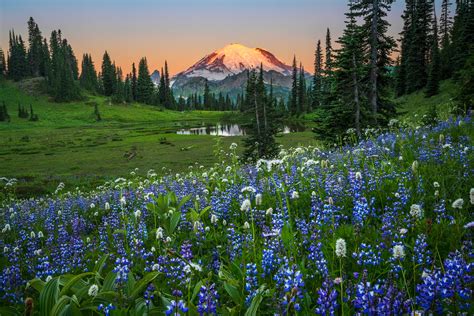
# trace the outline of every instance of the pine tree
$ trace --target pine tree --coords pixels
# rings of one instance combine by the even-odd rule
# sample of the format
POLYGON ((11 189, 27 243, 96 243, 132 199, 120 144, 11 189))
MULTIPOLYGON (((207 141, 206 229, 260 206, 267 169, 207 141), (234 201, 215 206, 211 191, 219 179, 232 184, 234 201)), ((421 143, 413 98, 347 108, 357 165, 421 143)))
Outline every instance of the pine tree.
POLYGON ((129 74, 128 73, 124 82, 124 101, 128 103, 134 102, 133 101, 133 95, 131 81, 131 75, 129 74))
POLYGON ((26 78, 29 74, 29 69, 27 59, 25 46, 21 36, 16 36, 13 30, 9 33, 9 45, 8 70, 8 76, 12 79, 16 81, 26 78))
POLYGON ((341 47, 337 52, 335 60, 334 82, 335 86, 335 93, 338 97, 330 103, 326 103, 316 109, 315 113, 316 117, 315 121, 316 125, 313 130, 320 139, 328 141, 335 141, 341 137, 348 129, 354 128, 358 136, 360 136, 363 123, 362 119, 368 105, 367 100, 363 95, 362 91, 365 90, 363 85, 362 78, 366 76, 367 70, 366 62, 368 58, 366 55, 366 43, 364 43, 364 29, 356 24, 356 16, 353 11, 354 2, 349 1, 349 11, 346 15, 346 26, 342 36, 338 41, 341 47))
POLYGON ((42 76, 48 77, 48 70, 50 66, 50 53, 47 41, 46 37, 45 39, 44 37, 43 41, 41 53, 41 59, 39 67, 39 71, 41 77, 42 76))
POLYGON ((443 0, 442 3, 441 7, 440 28, 441 48, 444 49, 448 48, 448 47, 450 43, 450 36, 452 25, 452 19, 450 9, 451 4, 450 0, 443 0))
POLYGON ((401 37, 400 42, 401 40, 400 59, 399 64, 397 68, 396 89, 396 95, 401 96, 405 94, 407 90, 407 85, 406 81, 407 77, 407 67, 409 56, 412 51, 409 49, 412 42, 413 33, 414 29, 414 17, 415 7, 414 0, 406 0, 406 5, 402 17, 404 23, 402 32, 400 33, 401 37))
POLYGON ((474 28, 474 2, 471 0, 458 0, 453 25, 451 36, 452 38, 452 56, 450 62, 452 66, 452 72, 457 80, 457 72, 464 69, 465 64, 467 60, 471 55, 474 50, 474 32, 472 31, 474 28))
POLYGON ((43 42, 42 38, 41 33, 38 26, 32 17, 28 21, 28 37, 29 47, 27 56, 29 67, 29 73, 34 76, 40 76, 40 66, 42 62, 43 56, 43 45, 42 47, 43 42))
POLYGON ((91 55, 88 54, 84 54, 83 57, 81 69, 81 74, 79 78, 79 82, 81 86, 82 87, 87 90, 94 93, 98 91, 98 86, 97 75, 92 59, 91 55))
POLYGON ((306 81, 304 72, 304 68, 300 62, 299 72, 298 87, 298 113, 300 114, 306 111, 307 107, 306 105, 307 101, 306 92, 306 81))
POLYGON ((387 13, 390 9, 393 0, 362 0, 352 4, 352 9, 355 14, 363 19, 363 28, 365 32, 363 39, 365 48, 367 46, 367 57, 369 61, 369 66, 368 80, 370 84, 368 96, 372 114, 372 119, 375 124, 386 123, 390 117, 396 113, 393 104, 389 100, 388 96, 389 92, 389 86, 388 69, 391 64, 390 55, 395 46, 395 42, 391 36, 387 35, 389 24, 386 19, 387 13))
POLYGON ((263 67, 261 64, 258 78, 257 80, 255 70, 250 71, 247 83, 247 92, 254 95, 246 94, 245 98, 248 110, 247 115, 251 118, 247 136, 244 141, 245 145, 244 159, 249 160, 256 160, 262 158, 271 158, 275 156, 278 150, 274 137, 277 132, 278 119, 274 114, 274 109, 270 106, 271 102, 266 93, 263 77, 263 67))
POLYGON ((206 79, 204 87, 203 100, 203 106, 204 110, 210 110, 212 106, 211 97, 211 96, 207 79, 206 79))
POLYGON ((296 61, 296 57, 294 56, 292 67, 292 83, 291 92, 290 96, 288 109, 291 115, 292 114, 293 115, 298 114, 298 71, 296 61))
POLYGON ((138 71, 137 86, 136 90, 137 96, 137 101, 144 103, 151 103, 154 90, 154 85, 152 81, 150 76, 146 58, 144 57, 139 61, 138 71))
POLYGON ((112 64, 111 59, 107 51, 104 52, 101 70, 101 76, 103 88, 103 92, 105 96, 110 96, 114 94, 116 90, 116 77, 115 68, 112 64))
POLYGON ((326 38, 325 57, 325 70, 326 76, 330 76, 332 75, 333 67, 333 51, 332 47, 330 30, 331 29, 327 28, 326 38))
POLYGON ((439 90, 440 74, 440 70, 441 64, 439 48, 439 41, 438 34, 437 19, 435 11, 433 13, 433 24, 432 45, 430 54, 431 58, 428 80, 427 82, 425 95, 428 97, 438 94, 439 90))
POLYGON ((137 79, 137 75, 136 70, 135 63, 132 63, 132 71, 131 84, 132 96, 133 100, 136 100, 136 93, 137 79))
POLYGON ((311 106, 313 110, 321 106, 322 92, 322 83, 323 67, 321 42, 322 41, 318 40, 317 45, 315 52, 314 73, 312 85, 312 93, 311 106))
POLYGON ((0 47, 0 79, 4 78, 6 74, 6 65, 5 56, 3 51, 0 47))

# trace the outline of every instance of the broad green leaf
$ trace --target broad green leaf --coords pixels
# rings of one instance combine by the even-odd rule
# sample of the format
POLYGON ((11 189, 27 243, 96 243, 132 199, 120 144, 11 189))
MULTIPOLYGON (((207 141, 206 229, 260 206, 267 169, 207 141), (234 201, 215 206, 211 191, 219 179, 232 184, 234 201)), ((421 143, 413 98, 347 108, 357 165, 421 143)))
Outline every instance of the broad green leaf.
POLYGON ((112 291, 115 289, 114 286, 115 281, 117 276, 115 275, 117 274, 112 271, 110 271, 105 278, 104 281, 102 289, 102 291, 112 291))
POLYGON ((149 283, 153 281, 160 273, 155 271, 153 272, 147 273, 144 277, 137 282, 136 282, 132 292, 131 291, 130 297, 134 300, 138 298, 145 289, 149 283))
POLYGON ((44 287, 40 294, 39 300, 40 316, 49 316, 51 310, 58 300, 59 296, 59 281, 60 277, 56 277, 47 282, 44 287))
POLYGON ((65 312, 67 308, 71 301, 71 298, 68 296, 61 296, 54 306, 53 307, 50 313, 51 316, 59 316, 65 312))
POLYGON ((229 282, 224 282, 224 287, 226 291, 235 303, 238 305, 242 304, 243 300, 243 298, 240 292, 237 287, 228 283, 229 282))
POLYGON ((252 300, 251 304, 250 305, 245 314, 245 316, 256 316, 258 311, 259 306, 261 303, 263 299, 265 288, 265 286, 261 286, 252 300))
POLYGON ((175 211, 171 217, 170 220, 170 229, 169 234, 173 234, 176 228, 177 227, 180 220, 181 216, 182 215, 180 211, 175 211))
POLYGON ((201 280, 195 285, 191 299, 191 301, 195 301, 194 300, 199 292, 201 287, 203 284, 202 280, 201 280))
POLYGON ((3 306, 5 307, 0 307, 0 315, 5 316, 19 316, 24 314, 22 313, 14 308, 15 307, 9 307, 3 306))
POLYGON ((102 256, 97 262, 94 267, 93 272, 95 272, 101 275, 103 269, 109 256, 107 253, 106 255, 102 256))
POLYGON ((186 195, 188 196, 183 197, 177 206, 177 210, 180 210, 184 205, 185 204, 190 200, 191 196, 190 195, 186 195))
POLYGON ((60 297, 67 294, 70 289, 79 281, 88 276, 92 276, 96 274, 93 272, 86 272, 75 276, 64 286, 59 294, 59 298, 60 297))
POLYGON ((29 283, 30 286, 40 293, 43 289, 46 283, 42 280, 37 278, 32 280, 29 283))

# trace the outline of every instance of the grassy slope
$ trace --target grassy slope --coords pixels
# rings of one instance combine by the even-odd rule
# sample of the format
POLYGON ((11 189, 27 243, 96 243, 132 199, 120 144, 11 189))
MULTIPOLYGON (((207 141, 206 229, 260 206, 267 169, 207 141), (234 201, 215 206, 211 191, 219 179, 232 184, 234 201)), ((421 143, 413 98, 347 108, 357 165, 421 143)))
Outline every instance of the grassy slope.
MULTIPOLYGON (((109 179, 125 175, 135 168, 139 168, 141 174, 152 168, 159 171, 166 167, 180 173, 194 163, 207 166, 216 162, 213 152, 217 137, 209 136, 176 135, 174 131, 178 128, 222 121, 228 121, 239 117, 233 113, 198 111, 184 113, 162 110, 155 107, 138 104, 128 105, 110 105, 104 97, 90 96, 86 102, 58 103, 49 102, 47 97, 28 95, 20 91, 16 85, 10 82, 0 82, 0 102, 5 100, 11 119, 10 123, 0 123, 0 176, 19 178, 18 193, 30 195, 54 191, 59 182, 64 182, 68 187, 79 186, 92 186, 103 182, 104 178, 109 179), (35 123, 17 117, 18 102, 26 106, 32 105, 40 120, 35 123), (93 101, 98 104, 102 119, 101 123, 95 121, 93 101), (128 160, 127 155, 132 152, 136 155, 128 160), (166 144, 160 143, 162 138, 166 138, 166 144)), ((286 146, 295 146, 299 144, 309 144, 315 142, 312 133, 308 131, 279 137, 279 142, 286 146)), ((223 137, 222 146, 227 147, 233 142, 241 143, 242 137, 223 137)))
POLYGON ((428 111, 431 105, 435 105, 436 106, 439 118, 443 120, 447 119, 450 115, 453 105, 453 99, 457 90, 456 84, 449 80, 441 82, 439 94, 429 98, 426 98, 424 92, 420 91, 397 99, 395 101, 398 105, 398 113, 403 120, 413 125, 420 125, 420 120, 428 111))

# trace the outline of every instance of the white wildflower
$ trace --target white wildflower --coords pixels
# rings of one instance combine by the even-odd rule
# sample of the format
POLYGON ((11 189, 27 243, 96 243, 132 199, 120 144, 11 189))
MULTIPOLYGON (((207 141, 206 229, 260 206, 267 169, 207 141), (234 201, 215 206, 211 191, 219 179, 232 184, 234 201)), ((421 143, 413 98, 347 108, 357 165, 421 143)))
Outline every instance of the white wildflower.
POLYGON ((88 295, 92 297, 93 297, 97 296, 98 292, 98 288, 99 289, 97 285, 96 284, 92 284, 94 285, 91 285, 88 291, 88 295))
POLYGON ((474 188, 471 188, 470 191, 470 203, 473 204, 474 204, 474 188))
POLYGON ((36 238, 36 235, 34 231, 31 231, 30 236, 32 239, 36 238))
POLYGON ((413 172, 415 173, 417 170, 419 166, 418 160, 417 162, 416 160, 414 161, 413 162, 411 167, 413 172))
POLYGON ((336 247, 335 252, 337 257, 346 257, 346 243, 344 239, 341 238, 336 241, 336 247))
POLYGON ((194 231, 196 231, 196 232, 201 230, 203 229, 202 225, 199 221, 195 221, 194 224, 193 229, 194 227, 194 231))
POLYGON ((106 202, 104 208, 106 210, 110 210, 110 206, 109 202, 106 202))
POLYGON ((140 210, 136 210, 134 213, 135 218, 137 219, 141 217, 141 211, 140 210))
POLYGON ((245 199, 242 203, 240 208, 242 212, 250 210, 251 206, 251 203, 249 199, 245 199))
POLYGON ((158 227, 157 231, 156 232, 156 239, 163 239, 163 229, 162 227, 158 227))
POLYGON ((396 259, 403 259, 405 256, 405 251, 403 246, 401 245, 395 245, 392 250, 393 258, 396 259))
POLYGON ((243 228, 245 229, 249 229, 250 228, 250 224, 246 221, 244 224, 243 228))
POLYGON ((423 212, 419 204, 413 204, 410 208, 410 215, 415 218, 420 219, 423 217, 423 212))
POLYGON ((465 201, 461 198, 459 198, 455 200, 452 204, 452 206, 453 208, 462 209, 464 202, 465 201))
POLYGON ((299 192, 297 191, 293 191, 291 195, 291 199, 298 199, 299 197, 299 192))
POLYGON ((192 262, 188 264, 195 270, 200 272, 202 271, 202 267, 199 265, 195 263, 192 263, 192 262))
POLYGON ((435 188, 439 188, 440 186, 441 185, 437 182, 434 182, 433 185, 435 188))
POLYGON ((62 212, 59 210, 57 213, 58 216, 61 216, 62 212))
POLYGON ((171 237, 168 236, 165 241, 167 242, 165 243, 170 243, 172 241, 171 237))
POLYGON ((360 172, 356 172, 355 175, 356 180, 361 180, 362 178, 362 173, 360 172))
POLYGON ((4 253, 6 253, 10 250, 9 249, 6 245, 4 248, 4 253))
POLYGON ((255 200, 256 205, 258 205, 258 206, 262 204, 262 193, 261 195, 260 193, 256 195, 255 200))
POLYGON ((273 212, 273 208, 268 208, 266 211, 266 215, 268 216, 272 216, 273 212))
POLYGON ((212 214, 211 217, 211 222, 212 224, 216 224, 218 221, 218 219, 216 215, 214 214, 212 214))
POLYGON ((252 193, 256 193, 256 189, 250 186, 245 186, 247 187, 242 188, 241 193, 247 193, 245 192, 252 193))
POLYGON ((90 204, 90 209, 94 209, 95 208, 95 204, 93 203, 90 204))
POLYGON ((50 275, 48 275, 45 280, 46 284, 47 283, 52 280, 52 276, 50 275))
POLYGON ((4 233, 11 230, 10 224, 6 223, 8 224, 5 224, 4 228, 2 229, 2 233, 4 233))
POLYGON ((160 269, 160 265, 156 263, 156 264, 153 265, 152 268, 153 271, 159 271, 160 269))
POLYGON ((87 237, 86 239, 86 243, 89 244, 91 240, 90 237, 87 237))
POLYGON ((126 205, 126 200, 125 196, 122 196, 120 199, 120 204, 123 209, 126 205))
POLYGON ((402 228, 402 230, 401 228, 399 232, 401 232, 399 233, 403 235, 407 233, 409 231, 405 228, 402 228))
POLYGON ((227 225, 227 221, 224 219, 222 222, 223 226, 226 226, 227 225))
POLYGON ((42 231, 39 231, 37 235, 38 235, 38 238, 44 238, 44 235, 42 231))

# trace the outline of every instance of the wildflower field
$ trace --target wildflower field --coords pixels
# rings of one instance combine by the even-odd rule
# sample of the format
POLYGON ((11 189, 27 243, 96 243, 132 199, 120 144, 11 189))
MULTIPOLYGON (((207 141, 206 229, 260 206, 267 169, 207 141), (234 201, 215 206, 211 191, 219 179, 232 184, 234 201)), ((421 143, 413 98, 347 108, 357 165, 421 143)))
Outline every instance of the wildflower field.
POLYGON ((359 143, 330 149, 307 147, 284 151, 274 160, 261 160, 253 165, 241 165, 235 144, 220 151, 220 163, 211 168, 189 168, 190 172, 160 177, 151 169, 146 177, 139 177, 133 171, 128 179, 120 178, 89 192, 65 192, 60 185, 54 195, 29 200, 14 200, 7 191, 15 184, 10 180, 3 189, 0 223, 0 315, 7 315, 272 315, 341 315, 364 314, 374 315, 425 314, 474 314, 473 300, 474 274, 473 257, 474 213, 473 124, 470 116, 437 123, 434 127, 395 129, 367 137, 359 143))

